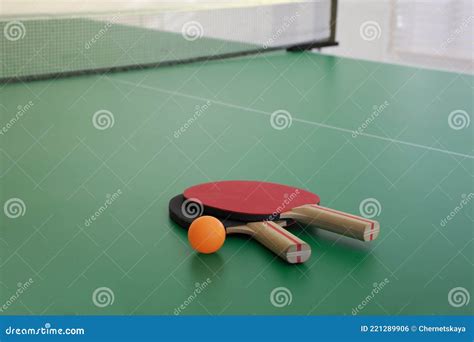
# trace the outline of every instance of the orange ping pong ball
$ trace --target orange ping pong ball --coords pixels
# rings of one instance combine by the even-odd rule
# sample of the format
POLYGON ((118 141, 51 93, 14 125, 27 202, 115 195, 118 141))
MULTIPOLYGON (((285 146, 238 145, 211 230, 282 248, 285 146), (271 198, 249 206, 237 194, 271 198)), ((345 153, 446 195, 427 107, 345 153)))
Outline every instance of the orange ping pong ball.
POLYGON ((193 221, 190 226, 188 232, 188 239, 193 249, 201 253, 208 254, 214 253, 220 249, 225 241, 226 233, 224 226, 221 221, 214 217, 210 216, 201 216, 193 221))

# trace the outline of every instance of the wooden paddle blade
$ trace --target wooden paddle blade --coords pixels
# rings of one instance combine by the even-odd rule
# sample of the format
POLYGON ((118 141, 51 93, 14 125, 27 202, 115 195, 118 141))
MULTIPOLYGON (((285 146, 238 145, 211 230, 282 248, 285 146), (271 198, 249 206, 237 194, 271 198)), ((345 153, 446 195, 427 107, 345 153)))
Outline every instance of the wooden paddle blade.
POLYGON ((288 216, 300 222, 317 226, 326 230, 364 241, 371 241, 376 239, 380 230, 380 226, 377 221, 368 219, 354 215, 317 205, 306 205, 294 208, 289 212, 282 216, 288 216))
POLYGON ((256 222, 248 223, 247 225, 253 232, 252 236, 258 241, 287 262, 293 264, 298 263, 302 263, 308 260, 311 255, 311 249, 309 245, 274 222, 264 221, 266 222, 256 222))

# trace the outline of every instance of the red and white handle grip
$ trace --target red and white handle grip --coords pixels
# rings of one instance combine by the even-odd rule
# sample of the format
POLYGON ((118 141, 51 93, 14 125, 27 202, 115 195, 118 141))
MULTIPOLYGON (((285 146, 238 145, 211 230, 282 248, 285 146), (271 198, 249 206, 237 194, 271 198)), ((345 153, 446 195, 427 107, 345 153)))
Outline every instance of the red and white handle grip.
POLYGON ((376 221, 339 211, 317 205, 306 205, 294 208, 289 212, 282 214, 280 218, 292 218, 303 223, 315 225, 326 230, 364 241, 371 241, 376 239, 380 230, 380 224, 376 221))

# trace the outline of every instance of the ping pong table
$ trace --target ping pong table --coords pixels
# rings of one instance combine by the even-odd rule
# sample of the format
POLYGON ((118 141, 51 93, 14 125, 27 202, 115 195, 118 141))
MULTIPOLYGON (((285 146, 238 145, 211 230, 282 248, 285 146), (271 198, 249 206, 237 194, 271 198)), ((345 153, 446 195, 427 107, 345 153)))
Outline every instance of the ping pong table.
POLYGON ((473 76, 301 52, 280 52, 122 72, 0 84, 1 135, 0 170, 2 214, 0 220, 0 314, 74 315, 197 314, 209 315, 252 314, 292 315, 353 314, 368 315, 471 314, 468 296, 473 293, 472 173, 473 169, 472 102, 473 76), (230 236, 221 250, 214 255, 198 255, 188 246, 186 232, 168 219, 168 200, 192 184, 221 179, 254 179, 290 184, 320 193, 324 205, 377 219, 382 224, 379 239, 367 244, 309 227, 299 226, 292 231, 312 246, 313 256, 307 263, 297 266, 287 265, 253 240, 230 236), (460 304, 457 295, 465 296, 460 304))

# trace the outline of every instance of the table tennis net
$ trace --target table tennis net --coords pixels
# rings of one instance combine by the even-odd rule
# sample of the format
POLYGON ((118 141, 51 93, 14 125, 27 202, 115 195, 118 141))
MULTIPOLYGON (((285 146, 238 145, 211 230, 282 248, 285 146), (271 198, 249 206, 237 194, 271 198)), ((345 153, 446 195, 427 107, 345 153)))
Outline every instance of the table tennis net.
POLYGON ((19 16, 0 17, 0 81, 26 80, 40 78, 56 77, 86 72, 105 72, 130 68, 141 68, 256 53, 308 44, 315 46, 331 45, 331 0, 321 0, 237 7, 177 9, 91 14, 71 14, 32 16, 19 16))

